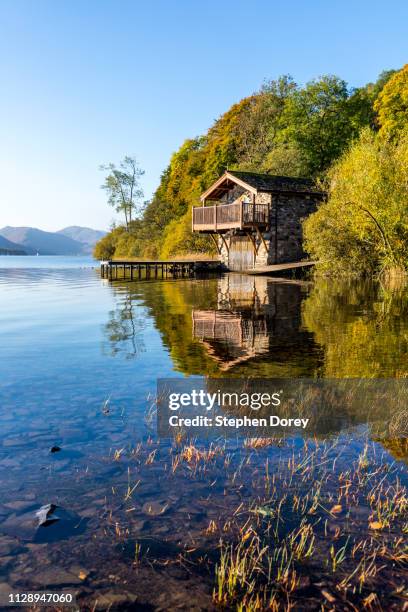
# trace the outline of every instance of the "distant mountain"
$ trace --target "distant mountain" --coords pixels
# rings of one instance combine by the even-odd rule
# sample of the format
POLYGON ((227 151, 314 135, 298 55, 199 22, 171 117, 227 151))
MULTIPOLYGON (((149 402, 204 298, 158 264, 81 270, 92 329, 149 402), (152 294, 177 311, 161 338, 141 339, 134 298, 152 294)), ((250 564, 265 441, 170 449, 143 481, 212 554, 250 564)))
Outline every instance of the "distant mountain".
POLYGON ((84 254, 85 250, 83 244, 59 233, 55 232, 48 232, 29 227, 12 227, 8 226, 0 229, 0 235, 10 241, 16 243, 26 250, 43 255, 75 255, 84 254))
POLYGON ((24 246, 11 241, 0 235, 0 255, 25 255, 32 254, 31 250, 24 247, 24 246))
POLYGON ((106 235, 106 232, 85 227, 75 226, 70 226, 56 232, 70 238, 84 245, 85 252, 91 253, 95 245, 102 237, 106 235))
POLYGON ((42 255, 80 255, 91 254, 94 246, 97 241, 104 236, 106 232, 100 231, 78 226, 71 226, 56 232, 49 232, 30 227, 12 227, 8 226, 0 229, 0 240, 5 241, 4 245, 0 241, 0 249, 10 250, 26 251, 18 254, 38 254, 42 255))

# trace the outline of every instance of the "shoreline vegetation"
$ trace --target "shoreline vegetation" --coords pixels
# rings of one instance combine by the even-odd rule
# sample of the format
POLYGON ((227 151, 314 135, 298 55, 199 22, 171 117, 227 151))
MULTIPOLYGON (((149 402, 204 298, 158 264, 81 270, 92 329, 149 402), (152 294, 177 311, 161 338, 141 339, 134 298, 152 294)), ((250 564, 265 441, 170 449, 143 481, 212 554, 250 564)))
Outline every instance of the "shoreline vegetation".
POLYGON ((95 247, 94 256, 98 259, 127 258, 166 259, 193 254, 216 255, 210 238, 191 233, 191 208, 198 202, 200 194, 227 169, 243 170, 298 177, 312 177, 328 194, 327 200, 304 223, 305 248, 311 258, 322 262, 317 268, 318 273, 361 275, 405 273, 407 266, 408 228, 406 222, 408 188, 408 63, 400 70, 389 70, 382 73, 376 82, 354 89, 337 76, 325 75, 301 87, 288 75, 264 83, 260 90, 235 104, 215 122, 205 135, 187 139, 173 155, 151 200, 145 203, 139 181, 143 173, 134 158, 126 157, 118 168, 113 163, 101 168, 109 172, 102 187, 108 192, 108 203, 124 215, 125 223, 114 227, 95 247))
MULTIPOLYGON (((128 568, 120 563, 116 570, 139 603, 160 607, 158 595, 147 586, 166 579, 166 607, 173 610, 181 599, 195 609, 255 611, 267 610, 382 610, 384 605, 390 610, 402 610, 406 597, 406 573, 407 491, 400 479, 405 465, 393 461, 392 439, 389 452, 381 451, 381 446, 363 435, 355 437, 351 447, 348 437, 341 434, 327 440, 305 440, 301 446, 292 438, 246 438, 234 445, 219 437, 216 443, 204 445, 195 439, 181 435, 171 442, 149 438, 133 447, 112 449, 110 459, 128 478, 116 483, 113 493, 107 497, 105 509, 106 523, 105 532, 125 554, 128 568), (163 495, 152 496, 151 478, 163 495)), ((86 593, 81 602, 92 607, 90 596, 86 593)), ((153 417, 148 410, 147 421, 153 417)), ((123 604, 129 604, 125 594, 123 604)))

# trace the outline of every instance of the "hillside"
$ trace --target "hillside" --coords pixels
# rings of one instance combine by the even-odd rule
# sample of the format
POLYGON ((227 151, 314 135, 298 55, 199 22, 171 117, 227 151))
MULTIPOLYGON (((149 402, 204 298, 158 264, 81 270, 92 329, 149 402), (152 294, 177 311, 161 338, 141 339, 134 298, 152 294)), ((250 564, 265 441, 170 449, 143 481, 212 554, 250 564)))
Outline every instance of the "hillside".
POLYGON ((48 232, 29 227, 12 227, 8 226, 0 229, 0 235, 10 241, 21 245, 25 250, 27 249, 32 253, 38 253, 41 255, 78 255, 84 253, 84 245, 81 243, 59 233, 48 232))
POLYGON ((216 121, 206 134, 186 140, 172 156, 151 201, 147 203, 140 217, 129 224, 128 230, 123 226, 116 227, 97 244, 93 255, 100 259, 112 257, 154 257, 167 258, 177 254, 213 252, 214 247, 209 239, 191 232, 191 208, 198 203, 200 194, 228 168, 278 175, 324 179, 333 164, 359 136, 363 128, 378 130, 375 102, 380 92, 395 71, 388 71, 381 74, 377 81, 360 88, 350 87, 344 80, 332 75, 322 76, 300 88, 289 76, 265 83, 260 90, 236 103, 216 121))
POLYGON ((58 231, 57 233, 65 236, 82 244, 84 252, 91 254, 96 243, 102 238, 106 235, 106 232, 99 230, 95 230, 90 228, 78 226, 70 226, 65 228, 58 231))
POLYGON ((11 241, 0 235, 0 255, 25 255, 32 254, 32 252, 24 246, 11 241))

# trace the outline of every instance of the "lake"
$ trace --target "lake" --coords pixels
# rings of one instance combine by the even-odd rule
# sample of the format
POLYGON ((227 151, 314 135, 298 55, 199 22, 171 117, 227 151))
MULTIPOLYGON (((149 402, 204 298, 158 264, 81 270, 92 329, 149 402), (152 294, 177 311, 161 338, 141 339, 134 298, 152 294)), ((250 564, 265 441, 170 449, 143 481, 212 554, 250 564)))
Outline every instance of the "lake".
POLYGON ((157 439, 154 422, 156 379, 175 377, 321 379, 406 379, 408 375, 408 286, 402 281, 279 279, 231 274, 204 278, 109 282, 100 278, 99 265, 87 257, 0 257, 0 593, 44 589, 75 591, 81 609, 183 609, 210 609, 241 604, 278 609, 280 602, 292 600, 305 609, 320 609, 321 603, 360 606, 368 596, 375 610, 377 593, 389 609, 402 609, 407 556, 402 547, 407 528, 407 437, 376 439, 364 429, 364 418, 357 419, 355 435, 342 430, 318 439, 293 436, 285 439, 193 441, 157 439), (39 527, 35 512, 48 503, 59 507, 48 509, 49 525, 39 527), (240 557, 246 571, 236 569, 240 557))

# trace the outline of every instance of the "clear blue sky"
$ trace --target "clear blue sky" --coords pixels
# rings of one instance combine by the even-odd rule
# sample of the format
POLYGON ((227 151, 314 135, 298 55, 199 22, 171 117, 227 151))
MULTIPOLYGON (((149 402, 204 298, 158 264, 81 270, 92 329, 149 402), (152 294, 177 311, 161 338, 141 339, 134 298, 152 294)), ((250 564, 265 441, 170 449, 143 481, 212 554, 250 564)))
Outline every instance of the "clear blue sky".
POLYGON ((0 0, 0 72, 2 89, 0 99, 0 172, 1 188, 0 225, 29 225, 51 230, 74 224, 106 229, 115 215, 106 204, 98 165, 111 161, 117 162, 126 154, 137 156, 146 173, 143 181, 146 197, 150 197, 171 154, 186 138, 202 133, 234 102, 258 89, 263 81, 289 72, 300 84, 324 73, 336 73, 354 87, 373 81, 382 70, 400 67, 408 61, 408 3, 404 0, 377 1, 257 0, 246 1, 186 0, 0 0))

